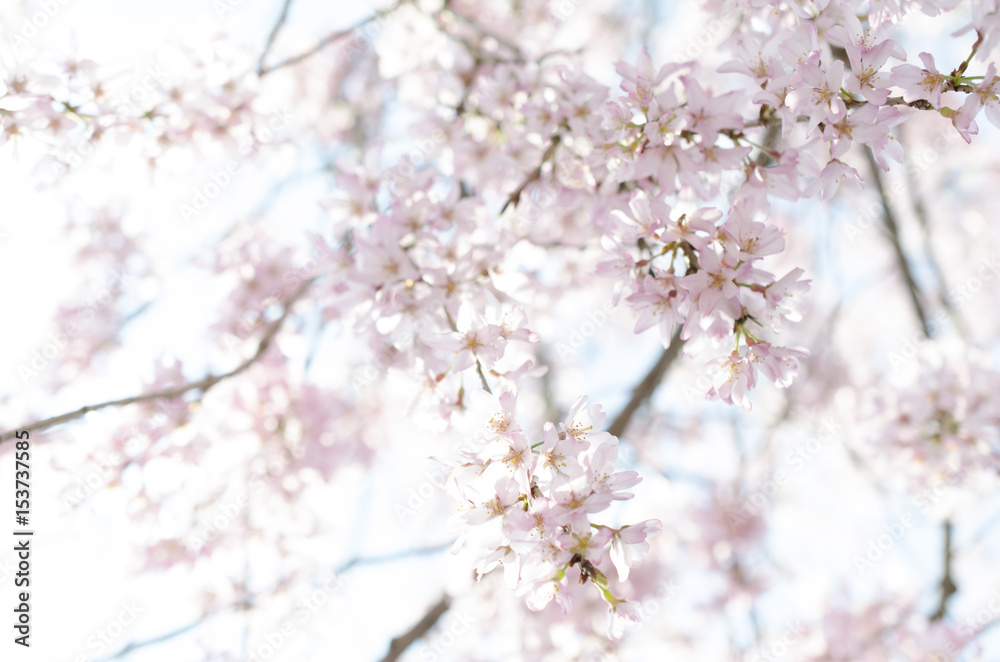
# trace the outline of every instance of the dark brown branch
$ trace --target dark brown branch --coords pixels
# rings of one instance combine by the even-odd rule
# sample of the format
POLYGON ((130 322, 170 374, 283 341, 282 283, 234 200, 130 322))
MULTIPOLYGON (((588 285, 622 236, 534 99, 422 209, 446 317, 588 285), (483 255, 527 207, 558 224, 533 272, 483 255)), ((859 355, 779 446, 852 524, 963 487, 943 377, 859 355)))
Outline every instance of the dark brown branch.
POLYGON ((957 590, 952 577, 952 563, 953 557, 952 534, 952 523, 946 520, 943 524, 944 541, 943 562, 943 573, 940 585, 940 595, 937 608, 930 618, 934 621, 943 619, 947 611, 947 601, 957 590))
POLYGON ((395 662, 407 649, 411 645, 424 636, 450 608, 451 598, 445 593, 411 629, 392 640, 388 652, 381 662, 395 662))
POLYGON ((662 353, 657 361, 633 391, 632 397, 608 428, 608 432, 615 437, 620 437, 625 431, 632 417, 641 405, 650 398, 657 387, 661 382, 668 369, 680 352, 683 342, 680 338, 680 326, 674 333, 669 346, 662 353))
POLYGON ((883 219, 902 276, 914 311, 920 323, 924 335, 929 339, 932 335, 927 314, 924 306, 908 259, 902 247, 899 231, 899 226, 887 196, 879 167, 870 148, 865 148, 865 152, 868 159, 874 182, 883 206, 883 219))
POLYGON ((316 279, 312 279, 303 284, 286 302, 282 315, 268 329, 260 341, 254 354, 229 372, 213 375, 208 375, 199 380, 140 395, 84 406, 74 411, 52 417, 24 425, 0 434, 0 443, 13 439, 18 431, 35 431, 48 429, 80 418, 91 412, 104 409, 163 399, 169 400, 183 395, 191 391, 200 390, 203 394, 220 382, 243 372, 260 359, 269 347, 273 339, 282 326, 294 303, 316 279))
POLYGON ((263 75, 265 68, 264 63, 271 49, 279 31, 286 21, 292 0, 285 0, 280 14, 268 37, 264 48, 258 62, 257 72, 258 76, 263 75))

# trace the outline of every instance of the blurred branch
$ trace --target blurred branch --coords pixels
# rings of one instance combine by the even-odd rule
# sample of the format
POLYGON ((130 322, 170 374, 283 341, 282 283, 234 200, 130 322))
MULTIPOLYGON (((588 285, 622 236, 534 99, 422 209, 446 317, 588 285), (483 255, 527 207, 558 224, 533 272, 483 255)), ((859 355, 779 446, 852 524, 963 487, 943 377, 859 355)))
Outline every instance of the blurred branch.
POLYGON ((472 19, 457 11, 449 6, 445 10, 457 19, 482 35, 483 37, 491 39, 512 52, 518 61, 524 62, 525 58, 519 47, 503 37, 491 31, 472 19))
MULTIPOLYGON (((232 610, 247 610, 254 606, 254 602, 248 599, 240 602, 216 607, 204 613, 199 619, 181 627, 150 639, 137 642, 132 642, 113 655, 103 658, 98 662, 109 662, 113 660, 122 658, 136 650, 167 641, 187 633, 200 625, 207 619, 218 614, 232 610)), ((415 556, 430 554, 445 550, 453 543, 448 541, 437 545, 407 550, 381 556, 369 557, 355 557, 342 564, 333 572, 336 576, 344 573, 356 566, 391 562, 415 556)))
POLYGON ((559 411, 557 406, 552 381, 552 374, 551 363, 543 347, 539 347, 536 356, 538 361, 538 365, 547 368, 541 378, 541 387, 543 400, 545 404, 545 420, 552 421, 560 420, 559 411))
POLYGON ((315 46, 299 54, 286 59, 274 65, 267 67, 258 70, 258 75, 262 77, 279 69, 297 64, 320 52, 324 48, 372 22, 392 13, 410 0, 401 0, 391 7, 377 11, 367 18, 361 20, 349 27, 329 35, 320 40, 315 46))
POLYGON ((108 662, 125 657, 137 650, 173 639, 186 633, 200 625, 207 619, 218 614, 234 609, 245 610, 253 606, 250 602, 245 601, 238 603, 220 606, 208 611, 197 620, 186 625, 153 638, 136 642, 131 642, 118 652, 110 656, 100 659, 99 662, 108 662))
POLYGON ((632 417, 638 409, 653 393, 662 380, 667 370, 679 354, 683 342, 680 338, 680 326, 674 332, 669 346, 662 353, 657 361, 634 390, 630 400, 608 428, 608 432, 616 437, 620 437, 625 431, 632 417))
POLYGON ((203 394, 220 382, 243 372, 260 359, 269 347, 273 339, 282 326, 293 304, 308 288, 316 280, 313 278, 302 285, 286 302, 282 314, 268 329, 260 341, 254 354, 229 372, 216 375, 208 375, 198 381, 185 383, 180 385, 141 395, 84 406, 74 411, 52 417, 24 425, 0 434, 0 443, 14 438, 17 432, 22 431, 30 432, 48 429, 80 418, 88 413, 112 407, 125 406, 133 404, 163 399, 173 399, 194 390, 200 390, 203 394))
POLYGON ((342 574, 357 566, 374 564, 387 563, 416 556, 429 555, 446 550, 454 543, 451 540, 431 546, 411 549, 379 556, 365 557, 355 557, 343 563, 335 569, 335 574, 342 574))
POLYGON ((482 387, 487 393, 492 394, 492 391, 487 381, 484 373, 482 367, 481 363, 478 357, 476 359, 476 366, 478 375, 481 381, 482 387))
POLYGON ((265 70, 264 63, 271 49, 279 31, 286 21, 292 0, 285 0, 281 12, 268 37, 264 48, 258 62, 257 72, 258 76, 263 75, 265 70))
MULTIPOLYGON (((925 337, 929 339, 932 337, 927 315, 921 300, 919 290, 912 272, 912 268, 902 248, 897 223, 886 193, 879 168, 870 149, 865 149, 876 186, 883 205, 885 224, 915 312, 920 322, 925 337)), ((946 613, 948 600, 957 590, 952 578, 952 562, 953 558, 952 537, 952 523, 946 520, 943 525, 944 529, 943 571, 940 586, 940 596, 937 609, 931 616, 931 620, 941 620, 946 613)))
POLYGON ((952 534, 953 526, 951 522, 947 520, 943 523, 944 542, 943 563, 943 572, 940 584, 940 595, 937 608, 930 618, 933 621, 941 620, 946 615, 947 609, 947 601, 957 590, 952 577, 952 565, 953 555, 952 534))
POLYGON ((543 155, 541 160, 536 168, 530 172, 526 178, 508 198, 500 211, 501 216, 509 206, 517 206, 526 187, 532 183, 540 179, 544 165, 554 156, 556 150, 562 139, 562 135, 557 131, 551 136, 549 145, 543 155))
MULTIPOLYGON (((951 317, 957 329, 962 336, 968 335, 963 319, 948 297, 948 282, 934 252, 934 243, 932 239, 929 216, 923 201, 916 175, 912 168, 904 168, 906 175, 910 198, 915 216, 924 236, 925 251, 928 264, 939 284, 941 292, 940 301, 951 317)), ((906 132, 900 129, 900 141, 903 142, 906 132)))
POLYGON ((901 244, 899 233, 899 226, 888 199, 882 178, 881 171, 870 148, 866 148, 865 151, 876 187, 883 206, 883 220, 896 257, 897 263, 904 280, 914 311, 919 321, 925 337, 931 338, 931 332, 927 316, 911 266, 901 244))
POLYGON ((395 662, 407 649, 411 645, 424 636, 436 623, 450 607, 451 598, 445 593, 410 630, 391 640, 388 653, 380 662, 395 662))

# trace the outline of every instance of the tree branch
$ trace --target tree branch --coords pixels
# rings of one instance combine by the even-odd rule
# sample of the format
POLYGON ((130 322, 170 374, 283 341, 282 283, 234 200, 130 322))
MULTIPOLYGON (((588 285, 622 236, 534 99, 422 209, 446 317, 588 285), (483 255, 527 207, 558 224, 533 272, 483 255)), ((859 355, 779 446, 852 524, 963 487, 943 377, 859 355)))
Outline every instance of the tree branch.
MULTIPOLYGON (((925 337, 930 339, 932 335, 926 311, 921 301, 919 291, 914 278, 911 267, 901 246, 897 223, 887 197, 879 168, 870 149, 865 150, 877 189, 883 203, 885 224, 915 312, 919 320, 925 337)), ((952 523, 946 520, 943 525, 944 531, 943 572, 940 584, 940 595, 937 609, 929 618, 933 621, 944 619, 947 609, 947 601, 957 590, 952 577, 952 561, 953 557, 952 540, 952 523)))
POLYGON ((481 363, 478 357, 476 357, 476 366, 478 375, 481 381, 482 386, 484 390, 488 393, 492 395, 492 391, 487 381, 484 373, 482 367, 481 363))
POLYGON ((927 313, 921 300, 919 290, 910 264, 902 247, 899 232, 899 226, 886 194, 879 167, 870 148, 865 148, 865 152, 869 162, 875 184, 883 206, 883 220, 889 236, 899 268, 904 280, 913 309, 920 323, 924 335, 928 338, 932 336, 927 313))
POLYGON ((285 0, 280 14, 268 37, 264 48, 258 62, 257 72, 260 77, 265 71, 264 63, 271 49, 279 31, 286 21, 292 0, 285 0))
POLYGON ((203 394, 220 382, 243 372, 260 359, 269 347, 271 342, 283 324, 293 304, 308 288, 316 280, 313 278, 302 285, 286 302, 282 314, 268 329, 260 341, 254 354, 229 372, 216 375, 208 375, 199 380, 140 395, 85 406, 73 411, 24 425, 0 434, 0 443, 13 439, 18 431, 34 431, 45 430, 82 417, 88 413, 108 408, 164 399, 173 399, 194 390, 200 390, 203 394))
POLYGON ((258 70, 259 76, 263 76, 285 67, 296 64, 316 54, 331 44, 352 33, 356 30, 395 11, 409 0, 401 0, 394 5, 386 9, 381 10, 347 28, 331 34, 319 41, 314 47, 271 66, 258 70))
POLYGON ((207 612, 198 620, 176 629, 146 640, 131 642, 113 655, 103 658, 98 662, 110 662, 124 657, 140 649, 167 641, 182 635, 197 627, 207 619, 218 614, 234 609, 247 610, 253 605, 244 600, 243 602, 217 607, 207 612))
POLYGON ((355 557, 343 563, 334 570, 335 574, 341 574, 345 573, 356 566, 374 564, 387 563, 415 556, 429 555, 446 550, 451 547, 454 541, 449 541, 435 545, 401 551, 379 556, 365 557, 355 557))
POLYGON ((625 431, 632 417, 638 409, 653 393, 662 380, 668 369, 679 354, 683 342, 680 338, 680 330, 679 326, 674 333, 669 346, 664 350, 657 361, 633 391, 632 397, 608 428, 608 432, 616 437, 620 437, 625 431))
POLYGON ((557 148, 560 143, 562 138, 561 134, 557 131, 551 136, 549 145, 543 155, 538 165, 526 178, 508 198, 500 211, 501 216, 509 206, 517 206, 524 191, 527 186, 541 178, 542 170, 544 166, 554 155, 557 148))
POLYGON ((952 534, 953 524, 947 520, 943 524, 944 541, 943 562, 943 572, 940 584, 940 594, 937 608, 930 618, 933 621, 941 620, 946 615, 947 609, 947 600, 958 590, 952 578, 952 563, 953 557, 952 534))
MULTIPOLYGON (((99 661, 107 662, 124 657, 136 650, 160 643, 180 636, 194 629, 206 619, 221 613, 234 609, 248 610, 254 603, 248 600, 237 603, 215 607, 202 615, 198 620, 176 629, 149 639, 137 642, 132 642, 116 653, 99 661)), ((414 556, 436 553, 449 548, 453 542, 448 541, 437 545, 396 552, 380 556, 368 557, 355 557, 338 566, 334 571, 335 576, 343 574, 355 566, 390 562, 414 556)))
MULTIPOLYGON (((936 258, 928 213, 923 201, 915 172, 910 168, 905 168, 910 197, 916 219, 923 234, 925 251, 928 264, 935 276, 940 287, 940 301, 951 317, 960 335, 967 336, 967 331, 964 320, 947 295, 948 289, 948 283, 944 271, 936 258)), ((901 128, 900 135, 901 144, 905 136, 905 133, 901 128)))
POLYGON ((450 607, 451 598, 445 593, 410 630, 391 640, 388 653, 380 662, 395 662, 405 652, 407 648, 425 635, 447 611, 450 607))

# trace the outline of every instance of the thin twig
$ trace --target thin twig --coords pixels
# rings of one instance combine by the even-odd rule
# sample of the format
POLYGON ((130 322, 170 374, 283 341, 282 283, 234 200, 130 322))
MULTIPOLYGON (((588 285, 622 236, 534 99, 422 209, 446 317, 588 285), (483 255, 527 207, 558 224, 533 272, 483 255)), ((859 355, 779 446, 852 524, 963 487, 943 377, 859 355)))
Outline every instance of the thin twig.
POLYGON ((259 70, 259 76, 264 76, 282 68, 296 64, 316 54, 331 44, 374 21, 394 12, 409 0, 401 0, 393 6, 379 11, 347 28, 331 34, 323 38, 313 47, 295 56, 289 58, 269 67, 259 70))
POLYGON ((258 76, 263 75, 265 70, 264 63, 271 49, 279 31, 286 21, 292 0, 285 0, 281 12, 268 37, 264 48, 259 60, 257 70, 258 76))
MULTIPOLYGON (((901 244, 898 225, 888 199, 878 166, 870 149, 865 150, 884 209, 884 221, 915 312, 921 324, 922 330, 926 338, 930 339, 932 335, 926 311, 922 303, 912 270, 901 244)), ((952 561, 953 557, 952 538, 952 523, 946 520, 943 525, 944 529, 943 571, 940 586, 940 594, 937 608, 930 618, 932 620, 942 620, 947 610, 947 601, 957 590, 952 577, 952 561)))
POLYGON ((449 7, 446 11, 485 37, 492 39, 512 52, 518 61, 525 61, 525 57, 517 45, 484 27, 477 22, 461 13, 449 7))
POLYGON ((902 246, 899 234, 899 226, 886 194, 879 167, 870 148, 865 150, 876 187, 882 202, 884 223, 895 254, 898 266, 902 275, 915 313, 919 321, 925 337, 930 339, 932 335, 926 311, 920 296, 919 290, 914 277, 912 268, 902 246))
MULTIPOLYGON (((176 629, 147 640, 129 643, 126 647, 111 656, 104 658, 99 662, 107 662, 124 657, 136 650, 166 641, 180 636, 202 624, 206 619, 221 613, 234 609, 250 609, 255 604, 251 601, 245 600, 241 602, 215 607, 202 615, 198 620, 176 629)), ((341 575, 356 566, 391 562, 415 556, 430 554, 442 551, 449 548, 453 542, 449 541, 435 545, 397 552, 380 556, 366 557, 355 557, 338 566, 334 571, 334 575, 341 575)))
POLYGON ((662 380, 668 369, 679 354, 683 342, 680 338, 680 327, 675 332, 669 346, 662 353, 657 361, 633 391, 632 397, 608 428, 608 432, 615 437, 620 437, 625 431, 632 417, 638 409, 653 393, 662 380))
POLYGON ((45 430, 82 417, 88 413, 112 407, 125 406, 133 404, 163 399, 173 399, 195 390, 200 390, 203 394, 220 382, 243 372, 260 359, 266 351, 288 315, 293 304, 308 288, 315 281, 315 277, 303 284, 286 302, 282 316, 272 324, 261 339, 254 354, 231 371, 216 375, 208 375, 197 381, 166 388, 162 390, 81 407, 73 411, 24 425, 0 434, 0 443, 13 439, 18 432, 45 430))
POLYGON ((543 155, 537 167, 531 171, 524 181, 510 195, 500 211, 501 216, 510 205, 516 207, 520 201, 520 198, 527 186, 540 179, 544 165, 553 157, 556 150, 562 139, 561 133, 557 132, 552 135, 549 145, 543 155))
POLYGON ((487 381, 484 373, 482 367, 481 363, 478 357, 476 359, 476 364, 477 372, 479 376, 484 390, 488 393, 492 395, 492 391, 487 381))
MULTIPOLYGON (((940 300, 945 309, 951 317, 959 334, 966 337, 967 331, 964 320, 947 295, 948 289, 948 283, 944 271, 935 255, 928 212, 923 202, 915 172, 910 168, 905 168, 910 197, 914 213, 924 236, 924 243, 927 262, 940 286, 940 300)), ((901 132, 900 141, 904 140, 905 132, 901 132)))
POLYGON ((335 574, 343 574, 357 566, 386 563, 416 556, 431 555, 446 550, 452 546, 453 541, 448 541, 434 545, 406 550, 378 556, 366 557, 355 557, 343 563, 335 569, 335 574))
POLYGON ((197 620, 184 626, 149 639, 136 642, 131 642, 113 655, 103 658, 98 662, 110 662, 124 657, 140 649, 167 641, 182 635, 201 625, 208 618, 227 611, 235 609, 245 610, 250 608, 253 604, 246 602, 242 602, 233 604, 220 606, 205 613, 197 620))

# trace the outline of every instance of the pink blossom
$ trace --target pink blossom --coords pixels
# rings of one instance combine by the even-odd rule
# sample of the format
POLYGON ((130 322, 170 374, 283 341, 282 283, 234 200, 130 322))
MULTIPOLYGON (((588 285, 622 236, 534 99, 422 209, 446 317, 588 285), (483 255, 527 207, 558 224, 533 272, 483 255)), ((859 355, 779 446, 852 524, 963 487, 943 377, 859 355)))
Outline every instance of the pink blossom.
POLYGON ((924 65, 923 69, 911 64, 903 64, 893 67, 891 75, 892 84, 903 88, 903 98, 908 102, 919 100, 928 100, 936 109, 941 107, 941 96, 948 78, 939 72, 936 68, 933 56, 925 52, 921 52, 919 56, 924 65))

